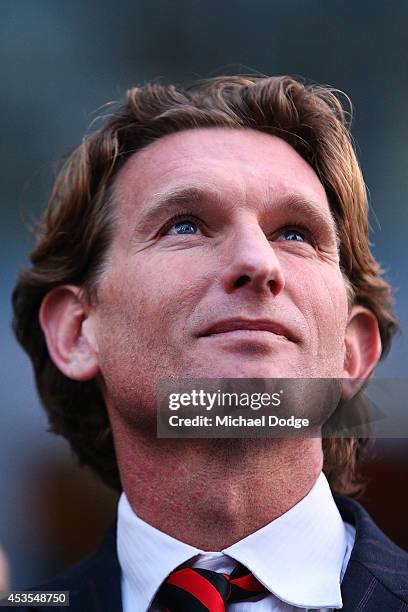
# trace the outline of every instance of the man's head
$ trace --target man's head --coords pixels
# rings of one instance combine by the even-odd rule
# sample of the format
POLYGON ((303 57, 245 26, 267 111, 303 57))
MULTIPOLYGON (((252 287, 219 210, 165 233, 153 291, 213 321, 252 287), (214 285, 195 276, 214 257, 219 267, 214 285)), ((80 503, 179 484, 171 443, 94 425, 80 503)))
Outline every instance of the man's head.
MULTIPOLYGON (((110 484, 118 483, 106 406, 112 419, 117 415, 138 421, 152 413, 155 386, 159 377, 367 377, 374 368, 381 352, 386 353, 396 323, 390 311, 390 290, 369 250, 366 194, 360 171, 353 152, 340 104, 330 90, 305 86, 289 78, 217 78, 188 88, 152 86, 130 90, 127 100, 102 129, 88 137, 66 164, 55 187, 36 250, 32 255, 33 269, 23 273, 14 293, 16 334, 33 359, 39 392, 48 410, 52 427, 67 437, 83 462, 91 464, 110 484), (233 331, 242 326, 272 329, 233 331)), ((334 482, 343 467, 339 458, 351 465, 358 449, 357 441, 326 442, 326 467, 334 482)))

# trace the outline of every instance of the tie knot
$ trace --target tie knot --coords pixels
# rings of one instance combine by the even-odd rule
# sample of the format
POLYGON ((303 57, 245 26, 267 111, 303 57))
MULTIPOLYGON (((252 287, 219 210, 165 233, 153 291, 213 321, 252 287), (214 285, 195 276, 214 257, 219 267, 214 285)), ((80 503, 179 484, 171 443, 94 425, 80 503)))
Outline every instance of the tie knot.
POLYGON ((243 566, 239 564, 230 575, 199 568, 187 568, 177 569, 170 574, 159 591, 160 601, 169 612, 224 612, 226 603, 240 601, 267 592, 266 588, 243 566))

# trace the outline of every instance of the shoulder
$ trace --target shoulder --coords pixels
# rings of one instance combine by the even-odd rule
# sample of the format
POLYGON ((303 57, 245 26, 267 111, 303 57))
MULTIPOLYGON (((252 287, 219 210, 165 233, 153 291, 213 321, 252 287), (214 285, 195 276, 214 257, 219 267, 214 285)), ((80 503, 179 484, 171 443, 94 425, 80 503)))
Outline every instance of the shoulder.
MULTIPOLYGON (((70 612, 94 611, 103 612, 122 612, 120 581, 120 567, 116 551, 116 523, 107 530, 98 550, 94 553, 50 580, 27 590, 34 591, 69 591, 70 612)), ((31 611, 36 610, 49 610, 40 606, 36 608, 26 608, 31 611)), ((68 610, 66 607, 56 608, 52 609, 68 610)))
POLYGON ((359 503, 349 498, 336 496, 335 500, 343 519, 354 526, 356 530, 356 538, 348 566, 342 584, 342 591, 346 595, 345 602, 352 601, 354 606, 348 609, 376 609, 399 610, 405 609, 404 604, 408 604, 408 553, 397 546, 379 529, 370 516, 359 503), (377 608, 371 607, 375 601, 377 608))

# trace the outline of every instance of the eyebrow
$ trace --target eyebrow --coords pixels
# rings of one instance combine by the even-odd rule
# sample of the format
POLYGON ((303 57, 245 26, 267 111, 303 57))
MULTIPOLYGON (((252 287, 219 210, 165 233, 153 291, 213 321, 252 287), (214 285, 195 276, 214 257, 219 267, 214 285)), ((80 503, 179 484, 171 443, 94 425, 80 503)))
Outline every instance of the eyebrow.
MULTIPOLYGON (((188 184, 179 185, 151 195, 142 207, 147 209, 142 214, 138 227, 146 227, 158 219, 187 204, 196 208, 198 213, 210 200, 222 207, 223 199, 220 194, 212 185, 200 183, 200 185, 188 184)), ((322 209, 321 205, 298 193, 290 193, 280 197, 272 190, 269 190, 261 203, 266 211, 271 202, 275 202, 276 209, 285 211, 301 219, 307 217, 313 223, 326 229, 337 246, 341 245, 335 221, 330 211, 326 212, 322 209)))
POLYGON ((277 199, 277 207, 281 208, 293 215, 301 219, 306 217, 313 223, 320 227, 324 227, 338 248, 340 247, 340 238, 336 223, 329 206, 329 211, 326 212, 319 203, 313 201, 298 193, 291 193, 277 199))
POLYGON ((155 193, 148 198, 147 202, 142 206, 142 210, 146 208, 145 212, 142 212, 140 222, 138 225, 144 227, 148 225, 164 215, 170 213, 173 209, 177 209, 188 204, 196 207, 198 212, 206 202, 211 201, 221 205, 222 199, 219 193, 209 185, 187 185, 183 184, 164 191, 155 193))

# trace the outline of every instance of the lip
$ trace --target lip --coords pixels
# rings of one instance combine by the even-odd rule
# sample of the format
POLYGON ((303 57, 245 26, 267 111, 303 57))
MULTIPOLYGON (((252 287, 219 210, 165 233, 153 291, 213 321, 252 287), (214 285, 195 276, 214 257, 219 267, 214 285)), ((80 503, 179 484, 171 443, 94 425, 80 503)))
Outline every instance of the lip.
POLYGON ((281 336, 286 339, 293 342, 297 341, 292 332, 284 324, 268 319, 253 319, 235 318, 216 322, 207 327, 200 335, 205 337, 239 331, 253 331, 268 332, 275 335, 281 336))

